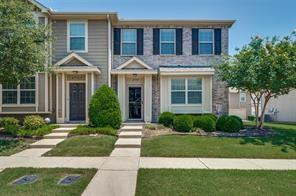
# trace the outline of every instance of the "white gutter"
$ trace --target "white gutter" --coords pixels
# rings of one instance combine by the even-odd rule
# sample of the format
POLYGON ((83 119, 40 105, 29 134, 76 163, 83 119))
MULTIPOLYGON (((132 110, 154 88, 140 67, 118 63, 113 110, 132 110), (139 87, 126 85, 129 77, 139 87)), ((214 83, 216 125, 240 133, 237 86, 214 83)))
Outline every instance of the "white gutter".
POLYGON ((108 78, 107 76, 108 80, 108 86, 111 87, 111 70, 112 62, 112 58, 111 41, 112 39, 111 38, 112 34, 111 36, 111 23, 109 14, 107 15, 108 25, 108 78))

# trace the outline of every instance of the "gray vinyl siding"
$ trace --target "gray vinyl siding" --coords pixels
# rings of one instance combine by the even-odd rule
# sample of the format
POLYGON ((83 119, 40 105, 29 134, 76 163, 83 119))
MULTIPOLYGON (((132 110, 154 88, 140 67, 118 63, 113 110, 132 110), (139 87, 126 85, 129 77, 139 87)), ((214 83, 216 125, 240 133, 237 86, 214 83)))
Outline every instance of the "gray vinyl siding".
MULTIPOLYGON (((100 69, 102 73, 99 77, 99 86, 103 83, 107 83, 108 72, 108 25, 107 21, 93 20, 88 20, 88 53, 76 53, 100 69)), ((53 22, 53 26, 52 27, 55 40, 53 44, 53 64, 64 58, 69 54, 67 51, 67 20, 58 20, 53 22)))

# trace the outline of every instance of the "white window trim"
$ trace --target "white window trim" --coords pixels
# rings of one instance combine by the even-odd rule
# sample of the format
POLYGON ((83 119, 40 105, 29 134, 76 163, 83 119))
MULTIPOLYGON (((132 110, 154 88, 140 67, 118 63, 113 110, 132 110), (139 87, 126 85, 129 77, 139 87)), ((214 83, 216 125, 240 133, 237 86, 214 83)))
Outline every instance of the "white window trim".
MULTIPOLYGON (((67 23, 67 52, 69 53, 73 52, 82 53, 87 53, 88 51, 88 21, 86 20, 68 20, 67 23), (70 50, 70 24, 75 24, 75 23, 79 24, 84 23, 85 27, 85 50, 70 50)), ((80 35, 79 37, 81 37, 80 35)))
POLYGON ((137 55, 137 29, 131 28, 124 28, 120 29, 121 33, 120 32, 121 39, 120 37, 121 46, 120 50, 121 56, 135 56, 137 55), (136 37, 135 42, 129 41, 123 41, 123 36, 121 35, 123 35, 122 31, 124 30, 134 30, 136 33, 135 32, 136 37), (135 44, 135 54, 127 55, 129 54, 123 54, 123 50, 121 49, 124 47, 122 47, 124 43, 130 43, 135 44))
POLYGON ((203 82, 203 78, 197 77, 189 77, 185 78, 184 77, 180 78, 171 78, 170 81, 170 104, 174 106, 200 106, 202 105, 204 100, 203 99, 203 82), (175 104, 171 102, 172 96, 172 92, 185 92, 185 103, 183 104, 177 103, 179 104, 175 104), (185 90, 172 90, 171 85, 171 81, 175 79, 185 79, 185 90), (191 92, 202 92, 201 103, 188 103, 188 93, 191 92), (194 78, 201 80, 202 85, 201 86, 201 90, 189 90, 188 87, 188 79, 191 79, 194 78))
POLYGON ((159 34, 159 45, 160 43, 159 50, 159 54, 163 56, 169 56, 176 55, 176 29, 167 28, 165 29, 160 29, 159 34), (173 30, 174 34, 174 41, 162 41, 161 38, 161 32, 166 30, 173 30), (174 43, 174 53, 172 54, 162 54, 162 43, 174 43))
POLYGON ((241 103, 245 103, 246 101, 246 93, 242 92, 239 94, 239 102, 241 103), (240 98, 244 97, 244 101, 242 101, 242 99, 240 98))
MULTIPOLYGON (((37 88, 36 90, 38 83, 37 85, 36 78, 37 77, 33 77, 35 78, 35 89, 22 89, 20 88, 20 84, 18 84, 16 89, 6 89, 2 88, 1 94, 2 92, 2 95, 4 91, 17 91, 17 103, 10 103, 12 104, 3 103, 3 95, 1 101, 2 106, 7 107, 22 106, 31 107, 36 106, 37 100, 37 88), (21 91, 35 91, 35 103, 29 104, 26 103, 22 104, 21 101, 21 91)), ((3 87, 3 84, 2 86, 3 87)))
POLYGON ((214 54, 215 49, 213 48, 215 47, 214 40, 215 35, 214 34, 214 29, 199 29, 198 38, 199 42, 198 45, 198 51, 199 49, 198 54, 201 56, 213 56, 214 54), (212 33, 212 41, 201 41, 200 36, 200 31, 211 31, 212 33), (201 46, 200 48, 201 44, 212 44, 212 53, 210 54, 201 54, 200 52, 201 46))

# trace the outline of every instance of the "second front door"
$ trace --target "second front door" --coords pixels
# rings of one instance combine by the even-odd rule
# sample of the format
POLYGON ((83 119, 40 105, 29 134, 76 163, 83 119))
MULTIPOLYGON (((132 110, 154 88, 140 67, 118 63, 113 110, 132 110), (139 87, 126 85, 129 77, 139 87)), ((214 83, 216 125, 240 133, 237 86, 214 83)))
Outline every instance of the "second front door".
POLYGON ((129 87, 129 119, 141 120, 142 118, 142 88, 140 87, 129 87))

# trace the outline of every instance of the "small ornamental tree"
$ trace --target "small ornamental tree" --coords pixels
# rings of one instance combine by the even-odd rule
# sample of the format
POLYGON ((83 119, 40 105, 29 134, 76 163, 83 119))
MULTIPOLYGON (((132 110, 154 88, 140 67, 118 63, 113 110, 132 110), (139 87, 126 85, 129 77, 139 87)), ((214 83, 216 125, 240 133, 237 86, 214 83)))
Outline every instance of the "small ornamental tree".
POLYGON ((44 66, 49 58, 48 44, 52 40, 51 38, 49 29, 46 25, 38 24, 38 18, 34 17, 33 13, 35 9, 32 4, 24 0, 0 0, 0 83, 18 83, 29 76, 31 76, 40 71, 44 71, 44 66))
POLYGON ((262 129, 263 127, 265 110, 268 103, 271 98, 275 98, 279 96, 287 94, 292 90, 296 88, 296 47, 295 32, 281 39, 278 37, 274 37, 271 39, 267 38, 253 37, 248 45, 245 46, 232 57, 225 57, 223 61, 217 67, 219 77, 228 84, 229 87, 235 88, 241 91, 245 91, 249 92, 252 101, 255 108, 256 124, 257 128, 262 129), (259 114, 259 104, 261 104, 261 111, 259 114))
POLYGON ((100 127, 111 127, 115 129, 121 128, 120 127, 122 120, 120 107, 118 99, 113 89, 104 84, 97 90, 96 91, 94 95, 92 96, 89 108, 89 116, 90 124, 91 126, 100 127))

